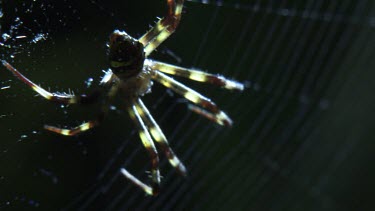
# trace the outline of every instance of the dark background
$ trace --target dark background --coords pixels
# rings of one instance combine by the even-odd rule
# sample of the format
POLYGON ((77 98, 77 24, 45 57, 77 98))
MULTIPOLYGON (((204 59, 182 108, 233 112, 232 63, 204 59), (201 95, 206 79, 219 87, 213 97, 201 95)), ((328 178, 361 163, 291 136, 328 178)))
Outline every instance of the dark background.
MULTIPOLYGON (((233 118, 233 128, 223 128, 187 110, 185 100, 155 83, 152 93, 142 98, 167 136, 173 148, 188 168, 189 173, 186 178, 180 177, 161 154, 162 191, 158 197, 149 197, 119 174, 119 168, 125 167, 139 178, 147 181, 148 157, 126 113, 115 109, 102 125, 77 137, 64 137, 42 130, 44 124, 72 127, 95 117, 100 105, 63 107, 43 100, 4 68, 0 69, 0 210, 143 210, 147 209, 158 210, 372 210, 373 205, 375 168, 373 162, 375 147, 374 143, 375 73, 375 10, 373 1, 325 1, 321 0, 291 1, 237 1, 225 1, 221 7, 213 1, 209 4, 186 2, 181 23, 176 32, 152 54, 152 58, 183 66, 199 68, 247 83, 248 89, 241 93, 228 91, 211 86, 185 80, 181 81, 212 99, 233 118)), ((110 33, 115 29, 125 30, 134 37, 140 37, 166 10, 166 1, 107 1, 102 0, 82 1, 10 1, 0 1, 2 43, 1 58, 10 62, 33 81, 50 90, 64 92, 85 93, 96 88, 103 70, 107 69, 106 44, 110 33), (91 87, 86 83, 91 77, 93 81, 91 87), (12 38, 7 40, 4 32, 12 38)))

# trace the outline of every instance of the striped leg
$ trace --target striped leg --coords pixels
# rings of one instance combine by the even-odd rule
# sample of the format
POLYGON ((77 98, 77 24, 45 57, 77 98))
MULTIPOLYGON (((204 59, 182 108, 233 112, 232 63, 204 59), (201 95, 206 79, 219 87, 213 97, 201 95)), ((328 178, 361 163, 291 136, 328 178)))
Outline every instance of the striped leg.
POLYGON ((95 92, 90 95, 86 95, 76 96, 68 94, 64 94, 52 93, 47 91, 41 87, 37 85, 31 81, 23 75, 7 62, 4 60, 0 61, 2 62, 3 66, 13 73, 17 78, 26 84, 43 97, 48 100, 59 103, 66 104, 73 104, 78 103, 87 104, 92 103, 97 101, 99 96, 99 92, 95 92))
POLYGON ((110 106, 105 107, 103 106, 102 110, 98 116, 97 119, 86 122, 74 128, 70 129, 59 128, 54 126, 46 125, 44 125, 44 129, 45 129, 52 132, 67 136, 73 136, 86 131, 93 128, 94 127, 99 125, 104 119, 108 112, 108 107, 110 106))
POLYGON ((82 124, 72 129, 65 129, 52 126, 46 125, 44 125, 44 129, 63 135, 68 136, 73 136, 85 131, 86 131, 96 126, 101 122, 97 120, 93 120, 82 124))
POLYGON ((177 93, 183 96, 190 101, 196 104, 201 106, 205 109, 206 109, 214 115, 216 122, 221 125, 227 126, 231 126, 232 124, 232 120, 222 111, 217 107, 217 105, 207 98, 195 91, 176 81, 170 77, 158 71, 154 70, 152 75, 153 79, 157 81, 167 87, 171 89, 177 93))
POLYGON ((164 63, 148 59, 147 60, 146 64, 150 66, 152 69, 161 71, 162 72, 173 75, 184 77, 195 81, 209 83, 225 88, 231 90, 237 90, 241 91, 244 89, 244 85, 236 81, 230 80, 225 78, 225 77, 208 73, 201 71, 185 68, 164 63))
POLYGON ((174 32, 180 21, 184 0, 167 0, 168 7, 168 11, 165 17, 159 20, 154 27, 149 30, 146 34, 139 38, 139 41, 146 47, 144 49, 146 57, 155 49, 174 32))
POLYGON ((220 117, 220 116, 214 114, 206 110, 194 105, 190 104, 188 105, 188 109, 189 109, 194 112, 216 123, 222 125, 231 126, 233 123, 231 119, 227 119, 226 121, 228 122, 223 122, 223 121, 220 117))
POLYGON ((170 147, 166 137, 152 116, 149 112, 147 108, 143 103, 141 99, 138 99, 138 100, 135 104, 137 110, 140 115, 140 116, 145 123, 152 136, 161 149, 163 150, 170 163, 180 174, 185 176, 186 174, 186 169, 182 162, 181 162, 170 147))
POLYGON ((52 132, 67 136, 73 136, 85 131, 86 131, 100 124, 104 119, 109 111, 110 104, 112 100, 116 94, 119 87, 119 85, 118 84, 114 84, 111 88, 107 95, 107 98, 104 104, 102 105, 102 109, 96 120, 92 120, 88 122, 82 124, 72 129, 66 129, 60 128, 53 126, 48 125, 44 125, 44 129, 45 129, 52 132))
POLYGON ((143 144, 150 156, 151 162, 151 178, 152 182, 151 186, 147 185, 139 180, 131 174, 124 168, 121 169, 121 173, 128 179, 140 188, 146 193, 150 195, 157 195, 159 191, 160 187, 160 180, 159 163, 159 159, 157 151, 150 134, 147 129, 139 113, 136 105, 133 105, 128 108, 129 115, 136 125, 139 131, 139 135, 141 140, 143 144))

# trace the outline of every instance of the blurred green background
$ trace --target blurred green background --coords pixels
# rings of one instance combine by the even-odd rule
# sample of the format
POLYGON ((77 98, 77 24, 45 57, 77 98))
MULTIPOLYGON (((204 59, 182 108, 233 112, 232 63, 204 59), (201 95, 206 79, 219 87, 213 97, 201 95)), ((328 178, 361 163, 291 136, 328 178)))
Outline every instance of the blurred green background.
MULTIPOLYGON (((143 180, 147 180, 148 157, 126 113, 116 108, 99 127, 76 137, 62 137, 42 130, 44 124, 72 127, 95 117, 100 105, 83 107, 74 105, 66 107, 45 101, 3 67, 0 72, 0 209, 9 210, 214 210, 371 210, 375 187, 374 182, 375 171, 372 162, 374 156, 375 90, 375 9, 373 1, 243 1, 224 1, 222 7, 213 1, 209 4, 186 2, 180 26, 175 33, 152 54, 152 58, 178 65, 199 68, 247 83, 248 87, 243 93, 232 92, 208 85, 182 80, 186 84, 210 98, 231 116, 234 121, 233 128, 222 128, 190 112, 182 98, 156 83, 151 93, 142 98, 167 136, 173 148, 188 168, 189 174, 186 178, 181 177, 169 166, 161 152, 161 172, 163 176, 161 195, 154 197, 147 196, 119 174, 119 169, 123 166, 143 180)), ((161 0, 153 1, 78 1, 68 0, 55 2, 43 1, 1 1, 1 58, 11 63, 34 82, 51 91, 86 93, 97 88, 103 70, 107 70, 106 44, 110 33, 115 29, 125 30, 134 37, 140 37, 166 11, 166 2, 161 0)))

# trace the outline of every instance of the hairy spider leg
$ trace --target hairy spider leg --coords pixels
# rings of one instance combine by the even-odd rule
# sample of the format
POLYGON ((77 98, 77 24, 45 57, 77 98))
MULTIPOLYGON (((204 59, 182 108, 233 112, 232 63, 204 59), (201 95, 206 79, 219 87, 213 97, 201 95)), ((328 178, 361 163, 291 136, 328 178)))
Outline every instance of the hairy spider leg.
POLYGON ((2 62, 3 66, 13 73, 17 78, 26 84, 43 97, 48 100, 51 101, 63 104, 77 104, 75 103, 88 104, 93 103, 97 101, 99 97, 99 92, 94 92, 89 95, 85 95, 85 94, 78 96, 73 95, 69 94, 65 94, 53 93, 49 92, 41 87, 37 85, 27 78, 17 70, 14 67, 4 60, 0 61, 2 62))
POLYGON ((187 171, 186 168, 173 151, 170 147, 166 137, 150 113, 147 108, 144 104, 141 99, 138 99, 135 103, 136 109, 137 109, 140 116, 148 128, 148 130, 156 142, 159 146, 164 152, 167 158, 172 166, 177 169, 177 170, 181 175, 186 176, 187 171))
POLYGON ((139 41, 144 45, 144 51, 146 57, 154 50, 174 32, 180 22, 181 16, 184 0, 167 0, 168 7, 168 11, 165 17, 159 20, 153 28, 152 28, 141 37, 140 36, 139 41))
POLYGON ((182 84, 168 76, 156 70, 153 70, 152 78, 163 85, 179 94, 183 96, 190 101, 198 105, 199 105, 211 112, 214 117, 216 123, 225 126, 231 126, 233 122, 232 121, 225 112, 221 111, 214 102, 204 96, 182 84))
POLYGON ((108 113, 109 111, 110 104, 112 101, 118 90, 119 86, 118 84, 114 84, 110 89, 110 90, 107 95, 107 98, 102 106, 101 110, 97 118, 97 119, 86 122, 78 126, 71 129, 66 129, 48 125, 44 125, 44 129, 45 129, 52 132, 67 136, 73 136, 86 131, 100 124, 104 119, 108 113))
POLYGON ((216 75, 201 71, 177 66, 157 61, 148 59, 146 61, 149 66, 153 69, 169 74, 178 76, 190 79, 195 81, 213 84, 230 90, 236 90, 243 91, 244 87, 244 85, 243 84, 233 80, 230 80, 220 75, 216 75))
POLYGON ((139 136, 146 150, 149 154, 151 159, 151 179, 152 183, 151 186, 147 185, 139 180, 130 173, 124 168, 121 168, 121 173, 128 179, 136 185, 142 189, 149 195, 156 195, 159 193, 160 185, 160 181, 159 160, 158 153, 155 146, 150 134, 147 129, 138 111, 137 106, 133 103, 134 104, 128 107, 128 112, 131 118, 134 122, 137 127, 139 132, 139 136))

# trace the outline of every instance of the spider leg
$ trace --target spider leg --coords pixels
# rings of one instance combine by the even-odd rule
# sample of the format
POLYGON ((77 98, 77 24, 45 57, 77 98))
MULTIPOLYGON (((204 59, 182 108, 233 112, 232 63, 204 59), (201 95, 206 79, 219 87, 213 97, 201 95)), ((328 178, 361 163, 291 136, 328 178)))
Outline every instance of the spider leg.
POLYGON ((206 109, 214 115, 217 123, 221 125, 227 126, 231 126, 232 125, 232 121, 227 115, 227 114, 219 109, 216 104, 209 99, 190 88, 182 84, 168 76, 158 71, 154 70, 152 76, 152 78, 168 88, 183 96, 190 101, 196 104, 201 106, 205 109, 206 109))
POLYGON ((158 166, 159 166, 159 159, 157 151, 153 141, 150 134, 147 129, 138 111, 137 106, 133 104, 133 105, 129 106, 128 111, 131 118, 134 122, 138 129, 140 138, 143 144, 150 156, 151 160, 151 176, 152 184, 149 186, 142 182, 136 178, 124 168, 121 168, 121 173, 128 179, 140 188, 146 193, 150 195, 157 195, 159 191, 160 187, 160 174, 158 166))
POLYGON ((30 87, 39 94, 46 99, 50 101, 51 101, 64 104, 76 104, 74 103, 88 104, 93 103, 97 101, 100 93, 98 92, 93 92, 92 94, 88 95, 84 95, 78 96, 67 94, 61 94, 48 92, 48 91, 37 85, 27 78, 17 70, 14 67, 4 60, 2 60, 2 65, 6 68, 11 72, 20 80, 30 87))
POLYGON ((186 174, 186 169, 182 162, 181 162, 170 147, 166 137, 150 113, 147 108, 143 103, 141 99, 140 100, 139 98, 135 104, 137 110, 140 115, 140 116, 145 123, 152 136, 156 142, 164 152, 170 163, 180 174, 185 176, 186 174))
POLYGON ((184 0, 167 0, 168 10, 166 16, 158 21, 155 26, 146 33, 141 37, 140 36, 139 41, 143 44, 145 48, 144 49, 146 57, 154 50, 174 32, 180 21, 184 0))
POLYGON ((52 126, 48 125, 44 125, 44 129, 53 132, 63 135, 68 136, 73 136, 85 131, 86 131, 100 124, 100 121, 98 120, 93 120, 82 124, 72 129, 65 129, 52 126))
POLYGON ((146 61, 151 68, 168 74, 179 76, 192 80, 200 82, 209 83, 228 89, 232 90, 237 90, 241 91, 244 89, 244 85, 236 81, 230 80, 220 75, 216 75, 197 70, 191 69, 186 68, 173 65, 148 59, 146 61))
MULTIPOLYGON (((208 119, 209 120, 221 125, 225 124, 222 119, 221 119, 216 115, 208 111, 197 106, 192 104, 188 104, 188 109, 208 119)), ((228 123, 225 123, 230 126, 233 124, 233 123, 231 119, 227 119, 228 123)))
POLYGON ((109 111, 110 104, 112 100, 116 94, 119 87, 119 85, 118 84, 114 84, 109 91, 107 95, 107 99, 106 100, 102 107, 101 111, 97 118, 97 119, 86 122, 72 129, 66 129, 48 125, 44 125, 44 129, 45 129, 52 132, 67 136, 73 136, 85 131, 86 131, 100 124, 104 119, 109 111))

